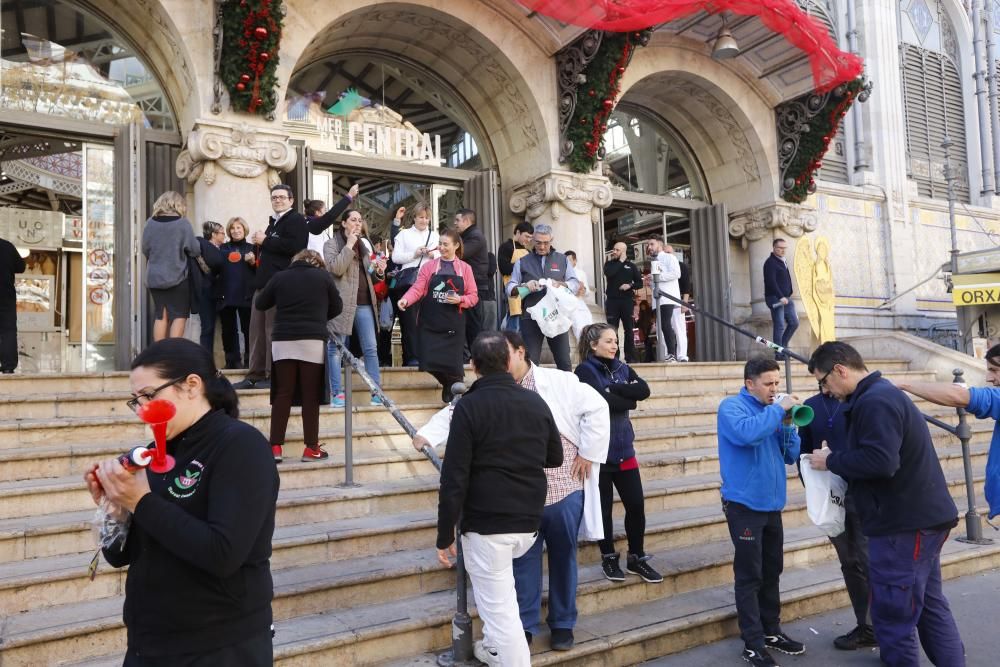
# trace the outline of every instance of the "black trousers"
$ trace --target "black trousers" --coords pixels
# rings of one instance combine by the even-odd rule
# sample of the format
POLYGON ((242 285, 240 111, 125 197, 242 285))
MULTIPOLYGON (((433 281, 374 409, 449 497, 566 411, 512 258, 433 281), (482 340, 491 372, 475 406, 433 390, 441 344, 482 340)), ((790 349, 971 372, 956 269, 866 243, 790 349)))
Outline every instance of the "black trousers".
POLYGON ((451 390, 453 384, 463 381, 464 375, 456 375, 444 372, 431 372, 431 374, 442 386, 441 398, 443 402, 450 403, 453 397, 451 390))
POLYGON ((410 304, 408 308, 401 312, 395 305, 405 294, 409 287, 397 286, 391 290, 390 295, 393 305, 395 315, 400 325, 400 331, 403 365, 416 365, 419 357, 419 332, 418 317, 421 303, 410 304))
POLYGON ((9 307, 3 307, 0 311, 0 371, 14 371, 18 364, 17 327, 17 316, 16 309, 13 305, 9 307))
POLYGON ((644 508, 644 498, 639 468, 621 470, 617 464, 602 464, 599 479, 599 485, 604 533, 604 538, 598 542, 602 556, 615 553, 612 516, 613 500, 612 486, 617 489, 625 511, 625 527, 628 544, 628 553, 641 557, 645 555, 644 548, 644 535, 646 523, 644 508))
POLYGON ((273 661, 272 632, 268 630, 232 645, 202 653, 152 657, 144 655, 130 646, 124 658, 123 667, 272 667, 273 661))
POLYGON ((745 645, 754 648, 764 648, 764 635, 773 635, 780 632, 780 607, 779 580, 783 567, 783 530, 780 512, 761 512, 753 510, 741 504, 723 500, 723 506, 735 552, 733 568, 735 581, 734 588, 739 627, 745 645))
POLYGON ((677 338, 671 322, 672 316, 672 312, 676 305, 668 305, 664 304, 659 306, 660 327, 663 334, 667 351, 669 355, 676 356, 677 348, 677 338))
POLYGON ((520 332, 524 340, 526 349, 531 360, 537 364, 540 364, 542 341, 546 341, 555 361, 556 366, 561 370, 568 372, 572 371, 569 346, 569 333, 567 332, 551 338, 545 337, 540 330, 537 324, 528 316, 524 315, 520 319, 520 332))
POLYGON ((272 407, 270 431, 270 445, 283 445, 285 439, 290 412, 297 387, 300 391, 304 442, 306 446, 318 447, 319 413, 324 390, 323 388, 325 365, 307 362, 295 359, 275 360, 272 393, 272 407))
POLYGON ((868 540, 861 531, 861 520, 849 495, 845 499, 846 516, 845 531, 838 536, 829 538, 837 553, 840 562, 845 584, 858 625, 872 625, 870 610, 870 597, 868 555, 868 540))
POLYGON ((483 329, 483 302, 480 301, 472 308, 463 311, 465 315, 465 332, 466 336, 465 353, 466 360, 471 359, 471 345, 479 334, 483 329))
POLYGON ((607 299, 605 305, 605 311, 608 324, 617 332, 620 322, 623 327, 624 342, 622 341, 625 351, 625 358, 627 362, 635 362, 634 323, 633 319, 634 305, 632 299, 607 299))
POLYGON ((230 306, 222 308, 219 312, 222 329, 221 333, 226 362, 226 368, 245 368, 249 360, 249 348, 251 307, 230 306), (239 331, 242 331, 244 339, 244 347, 241 353, 239 342, 239 331))

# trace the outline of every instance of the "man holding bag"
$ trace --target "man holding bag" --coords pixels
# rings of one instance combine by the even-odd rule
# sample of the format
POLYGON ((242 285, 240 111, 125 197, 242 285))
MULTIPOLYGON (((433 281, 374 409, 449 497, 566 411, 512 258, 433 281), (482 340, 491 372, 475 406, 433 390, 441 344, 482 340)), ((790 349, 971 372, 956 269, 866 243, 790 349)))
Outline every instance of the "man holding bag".
POLYGON ((533 237, 533 250, 515 263, 507 291, 508 297, 518 292, 519 286, 527 289, 522 298, 522 308, 524 312, 520 323, 521 331, 529 357, 540 362, 542 342, 546 340, 558 369, 565 371, 572 371, 568 330, 556 335, 546 336, 528 310, 538 303, 546 295, 547 287, 539 281, 547 279, 556 287, 564 285, 575 295, 580 286, 574 269, 564 254, 555 251, 552 247, 552 229, 548 224, 535 225, 533 237))
MULTIPOLYGON (((852 496, 848 491, 844 498, 845 519, 843 532, 829 538, 837 553, 846 587, 858 625, 849 632, 834 639, 835 648, 842 650, 877 647, 869 607, 868 556, 868 541, 862 531, 860 518, 852 496)), ((821 385, 820 392, 806 400, 804 404, 813 409, 815 417, 811 423, 799 429, 802 455, 810 454, 815 450, 827 447, 832 451, 844 451, 847 441, 847 427, 843 403, 830 395, 825 387, 821 385)))

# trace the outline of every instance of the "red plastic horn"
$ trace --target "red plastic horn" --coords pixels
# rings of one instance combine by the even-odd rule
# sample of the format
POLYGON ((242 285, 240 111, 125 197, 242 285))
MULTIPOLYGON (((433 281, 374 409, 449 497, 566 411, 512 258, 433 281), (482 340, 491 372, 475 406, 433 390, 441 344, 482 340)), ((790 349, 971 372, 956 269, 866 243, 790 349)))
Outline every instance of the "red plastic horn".
POLYGON ((139 407, 137 413, 140 419, 151 426, 154 435, 155 449, 149 468, 155 472, 162 473, 170 471, 175 465, 175 459, 166 452, 166 423, 176 415, 176 406, 171 402, 164 399, 155 399, 139 407))

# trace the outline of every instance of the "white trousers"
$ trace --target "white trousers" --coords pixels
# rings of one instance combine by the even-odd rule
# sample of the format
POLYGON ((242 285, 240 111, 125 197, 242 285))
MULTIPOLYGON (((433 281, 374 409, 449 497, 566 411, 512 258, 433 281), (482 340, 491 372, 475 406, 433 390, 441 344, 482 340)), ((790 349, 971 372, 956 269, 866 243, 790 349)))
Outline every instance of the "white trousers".
POLYGON ((688 359, 688 351, 687 330, 685 314, 680 306, 675 306, 672 312, 671 319, 671 325, 675 332, 677 341, 677 351, 676 358, 683 361, 688 359))
POLYGON ((466 568, 471 579, 477 609, 483 624, 483 646, 490 654, 495 653, 495 660, 490 660, 491 667, 530 667, 530 653, 520 618, 513 572, 513 559, 522 556, 534 543, 537 533, 527 533, 484 535, 476 533, 466 533, 461 536, 466 568))

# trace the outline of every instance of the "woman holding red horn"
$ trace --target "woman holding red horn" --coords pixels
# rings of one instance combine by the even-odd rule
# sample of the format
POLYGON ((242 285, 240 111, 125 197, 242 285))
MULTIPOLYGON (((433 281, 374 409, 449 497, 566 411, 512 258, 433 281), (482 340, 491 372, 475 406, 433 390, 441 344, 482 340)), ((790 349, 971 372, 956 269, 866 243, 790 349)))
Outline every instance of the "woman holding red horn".
POLYGON ((228 380, 217 370, 207 350, 187 339, 171 338, 150 345, 131 364, 130 383, 133 397, 127 404, 134 410, 157 398, 171 402, 177 410, 166 426, 166 448, 177 464, 166 473, 155 473, 147 468, 131 474, 114 458, 93 465, 84 478, 96 504, 104 498, 133 516, 127 537, 102 550, 105 559, 112 567, 128 566, 124 615, 128 641, 123 667, 208 664, 218 667, 262 667, 272 665, 271 603, 273 588, 269 563, 279 479, 267 440, 258 430, 238 420, 237 396, 228 380))
POLYGON ((404 311, 419 301, 421 305, 418 322, 421 332, 419 339, 419 369, 433 375, 442 385, 442 399, 446 404, 452 400, 451 388, 453 383, 461 381, 464 376, 463 361, 463 347, 465 339, 465 315, 463 311, 476 305, 479 299, 471 266, 462 260, 462 239, 457 231, 450 229, 440 233, 438 248, 440 257, 425 263, 419 271, 415 283, 398 302, 399 311, 404 311))

